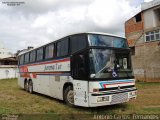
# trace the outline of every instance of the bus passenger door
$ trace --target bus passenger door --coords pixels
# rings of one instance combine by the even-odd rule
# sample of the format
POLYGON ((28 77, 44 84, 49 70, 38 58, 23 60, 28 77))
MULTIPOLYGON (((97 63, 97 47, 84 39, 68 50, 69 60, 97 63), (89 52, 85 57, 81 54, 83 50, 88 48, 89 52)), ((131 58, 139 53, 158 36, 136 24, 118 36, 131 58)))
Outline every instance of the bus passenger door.
POLYGON ((79 53, 75 55, 74 54, 71 58, 71 71, 73 79, 74 96, 74 104, 78 106, 83 106, 88 107, 89 104, 88 99, 88 88, 87 73, 87 56, 86 52, 82 52, 84 53, 79 53))

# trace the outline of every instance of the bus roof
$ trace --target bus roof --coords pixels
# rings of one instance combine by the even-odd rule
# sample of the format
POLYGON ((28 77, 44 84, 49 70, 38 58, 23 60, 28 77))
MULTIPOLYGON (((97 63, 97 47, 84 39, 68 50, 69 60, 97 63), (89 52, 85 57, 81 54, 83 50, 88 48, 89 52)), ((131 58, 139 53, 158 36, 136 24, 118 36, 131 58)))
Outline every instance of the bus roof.
MULTIPOLYGON (((67 37, 67 36, 78 35, 78 34, 98 34, 98 35, 107 35, 107 36, 113 36, 114 37, 124 38, 125 39, 125 37, 119 36, 118 35, 110 34, 110 33, 103 33, 103 32, 82 32, 82 33, 74 33, 74 34, 69 34, 69 35, 67 35, 60 38, 59 38, 60 39, 67 37)), ((34 48, 27 51, 26 50, 19 53, 19 55, 18 56, 36 49, 39 48, 45 45, 42 45, 35 48, 34 48)), ((46 44, 45 44, 46 45, 49 44, 55 41, 52 41, 46 44)), ((58 40, 58 39, 57 39, 58 40)), ((56 40, 55 40, 56 41, 56 40)))

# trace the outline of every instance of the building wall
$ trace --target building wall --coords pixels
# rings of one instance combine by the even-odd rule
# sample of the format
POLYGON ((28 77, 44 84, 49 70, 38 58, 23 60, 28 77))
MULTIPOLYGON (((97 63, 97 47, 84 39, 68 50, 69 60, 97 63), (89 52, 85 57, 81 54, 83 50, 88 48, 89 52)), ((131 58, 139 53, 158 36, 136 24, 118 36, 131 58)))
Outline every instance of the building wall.
POLYGON ((158 42, 151 42, 145 43, 144 49, 144 53, 145 57, 144 61, 145 67, 144 65, 145 75, 145 81, 147 81, 152 82, 150 81, 158 82, 156 81, 160 82, 160 41, 156 41, 158 42))
POLYGON ((160 0, 154 0, 150 2, 145 2, 141 5, 141 9, 142 11, 147 10, 151 8, 153 8, 159 5, 160 5, 160 0))
POLYGON ((137 22, 135 17, 132 18, 125 23, 125 33, 128 43, 130 47, 135 46, 135 45, 137 41, 137 39, 138 39, 142 36, 143 32, 144 23, 143 19, 143 15, 144 14, 140 13, 141 17, 142 20, 137 22))
POLYGON ((144 24, 144 28, 147 29, 151 28, 155 26, 155 19, 154 21, 155 16, 153 10, 149 10, 144 13, 144 18, 146 21, 144 24), (151 18, 153 19, 150 19, 151 18))
POLYGON ((160 26, 160 7, 159 6, 153 9, 151 9, 144 11, 144 20, 145 18, 144 25, 144 29, 150 29, 151 28, 160 26))
POLYGON ((155 41, 157 42, 150 42, 138 44, 136 44, 135 49, 135 55, 132 56, 133 67, 135 76, 137 80, 141 81, 156 82, 160 82, 160 41, 155 41))
POLYGON ((132 60, 133 68, 136 80, 142 81, 153 82, 160 82, 160 40, 150 41, 151 42, 146 42, 146 32, 150 31, 151 32, 154 30, 160 30, 160 27, 156 26, 157 24, 153 23, 158 20, 157 19, 156 17, 153 17, 154 15, 153 9, 151 9, 141 12, 142 16, 142 21, 136 23, 134 19, 135 19, 136 16, 132 18, 125 23, 125 27, 126 37, 131 48, 134 47, 135 49, 135 53, 136 54, 132 55, 132 60), (139 27, 140 25, 141 23, 141 27, 139 27))
POLYGON ((4 79, 13 78, 17 78, 18 76, 18 68, 16 67, 12 67, 0 66, 0 79, 4 79))

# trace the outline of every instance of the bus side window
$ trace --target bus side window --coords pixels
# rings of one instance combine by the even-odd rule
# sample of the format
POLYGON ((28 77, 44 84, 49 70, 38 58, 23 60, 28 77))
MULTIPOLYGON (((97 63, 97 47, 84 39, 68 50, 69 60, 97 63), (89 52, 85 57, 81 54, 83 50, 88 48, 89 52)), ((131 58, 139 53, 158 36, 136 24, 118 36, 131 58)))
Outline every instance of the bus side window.
POLYGON ((39 61, 43 60, 43 46, 41 49, 40 47, 37 51, 37 55, 36 60, 39 61))
POLYGON ((21 55, 20 58, 20 65, 23 65, 24 63, 24 55, 21 55))
POLYGON ((72 77, 75 79, 87 79, 87 69, 86 62, 86 58, 85 54, 79 54, 72 56, 71 60, 72 62, 71 61, 72 77))
POLYGON ((30 62, 35 62, 36 58, 36 51, 35 50, 31 52, 30 55, 30 62))
POLYGON ((67 55, 68 55, 69 47, 68 42, 69 44, 69 42, 68 38, 64 38, 63 40, 58 42, 57 45, 57 57, 63 57, 67 55))
POLYGON ((53 58, 54 56, 54 44, 53 43, 48 45, 45 47, 45 59, 53 58))
POLYGON ((29 53, 26 53, 25 56, 24 62, 27 63, 29 63, 29 53))

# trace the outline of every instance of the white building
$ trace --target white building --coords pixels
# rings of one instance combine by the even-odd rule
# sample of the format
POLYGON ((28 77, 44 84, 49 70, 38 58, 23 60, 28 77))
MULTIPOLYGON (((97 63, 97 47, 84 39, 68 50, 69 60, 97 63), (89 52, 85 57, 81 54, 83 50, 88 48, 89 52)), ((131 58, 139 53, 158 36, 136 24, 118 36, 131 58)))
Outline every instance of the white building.
POLYGON ((2 58, 13 57, 13 54, 6 48, 5 47, 3 43, 1 41, 0 46, 0 58, 2 58))
POLYGON ((13 54, 6 48, 5 47, 3 43, 0 43, 0 79, 16 78, 18 74, 17 61, 15 57, 13 57, 13 54))

